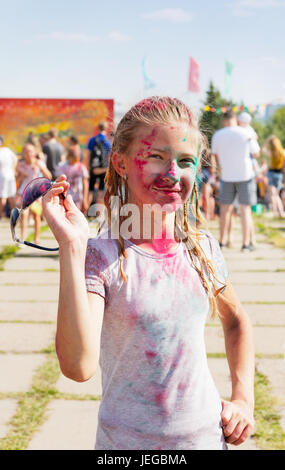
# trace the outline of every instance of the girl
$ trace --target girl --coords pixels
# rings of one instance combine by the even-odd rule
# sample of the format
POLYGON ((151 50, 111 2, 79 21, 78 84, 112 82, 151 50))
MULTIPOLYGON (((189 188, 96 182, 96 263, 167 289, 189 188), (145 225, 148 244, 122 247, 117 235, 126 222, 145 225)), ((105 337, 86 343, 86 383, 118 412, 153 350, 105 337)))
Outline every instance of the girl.
MULTIPOLYGON (((51 178, 51 174, 43 160, 37 158, 37 154, 35 146, 31 143, 26 143, 23 148, 23 159, 19 160, 16 170, 16 178, 18 186, 18 196, 21 198, 25 188, 30 181, 41 176, 51 178)), ((35 229, 34 236, 34 240, 35 244, 39 244, 39 240, 41 220, 42 208, 40 201, 35 201, 28 210, 24 211, 21 216, 21 237, 23 241, 25 238, 29 215, 33 216, 35 229)))
MULTIPOLYGON (((61 203, 58 195, 69 188, 64 176, 60 177, 52 190, 44 196, 44 213, 60 245, 60 288, 56 342, 56 349, 63 374, 76 381, 86 381, 93 375, 98 364, 99 348, 103 390, 95 450, 140 449, 227 449, 226 442, 238 445, 249 436, 253 428, 253 392, 254 356, 250 323, 228 280, 224 261, 218 243, 210 234, 198 231, 189 224, 187 215, 189 201, 195 218, 199 218, 195 177, 198 167, 202 140, 191 111, 177 99, 154 97, 140 102, 128 111, 119 124, 115 134, 107 176, 105 202, 110 216, 113 195, 118 197, 122 214, 127 214, 131 206, 137 209, 138 218, 132 223, 130 240, 126 229, 120 230, 116 240, 111 229, 90 240, 87 221, 78 210, 69 196, 61 203), (224 328, 227 354, 233 383, 231 402, 221 401, 208 368, 204 340, 204 326, 210 305, 219 312, 224 328), (148 235, 144 229, 144 210, 147 206, 152 212, 152 221, 148 235), (124 212, 124 204, 131 203, 124 212)), ((119 226, 125 227, 126 220, 120 217, 119 226)))
POLYGON ((66 158, 67 162, 60 165, 59 164, 56 170, 56 175, 65 174, 70 185, 69 193, 71 194, 74 202, 80 210, 86 213, 88 206, 89 175, 87 169, 84 165, 80 160, 80 151, 75 148, 69 148, 67 154, 66 158))
POLYGON ((262 148, 262 152, 266 154, 270 157, 268 176, 269 191, 270 203, 274 216, 284 217, 284 213, 283 204, 281 199, 279 193, 284 181, 285 165, 285 151, 279 138, 273 135, 267 139, 262 148))

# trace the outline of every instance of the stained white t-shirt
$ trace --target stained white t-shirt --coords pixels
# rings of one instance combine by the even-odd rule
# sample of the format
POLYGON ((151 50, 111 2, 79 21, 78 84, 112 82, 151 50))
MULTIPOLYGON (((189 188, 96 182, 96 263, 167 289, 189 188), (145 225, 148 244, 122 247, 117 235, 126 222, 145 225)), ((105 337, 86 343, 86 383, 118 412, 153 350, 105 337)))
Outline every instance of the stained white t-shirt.
POLYGON ((258 152, 257 144, 256 140, 251 137, 246 129, 238 126, 228 126, 217 131, 213 134, 211 149, 212 153, 218 155, 219 164, 221 168, 221 180, 228 182, 237 182, 248 181, 254 177, 254 171, 250 155, 258 152))
MULTIPOLYGON (((100 364, 102 372, 102 399, 99 411, 96 450, 123 450, 226 449, 221 424, 221 400, 207 365, 204 337, 204 327, 209 308, 208 298, 197 272, 194 268, 184 243, 179 243, 175 252, 168 255, 150 253, 125 240, 127 257, 122 261, 127 280, 126 284, 121 277, 118 258, 118 241, 105 238, 106 234, 89 240, 86 257, 86 285, 89 292, 97 293, 106 299, 101 338, 100 364)), ((217 241, 210 234, 204 234, 201 244, 205 252, 215 265, 218 280, 217 289, 225 282, 227 271, 224 259, 217 241)))

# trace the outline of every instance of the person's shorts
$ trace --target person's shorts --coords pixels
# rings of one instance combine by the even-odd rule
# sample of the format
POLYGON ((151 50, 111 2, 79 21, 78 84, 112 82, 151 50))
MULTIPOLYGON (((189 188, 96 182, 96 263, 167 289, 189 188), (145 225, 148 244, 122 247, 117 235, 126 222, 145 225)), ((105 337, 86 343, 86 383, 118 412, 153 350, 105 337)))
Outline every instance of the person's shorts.
POLYGON ((105 187, 105 183, 104 181, 105 177, 105 173, 101 175, 97 175, 91 174, 89 180, 89 191, 93 191, 94 190, 94 186, 98 181, 99 185, 98 190, 103 191, 105 187))
POLYGON ((239 204, 252 206, 257 204, 257 187, 255 177, 247 181, 237 182, 227 182, 220 180, 219 193, 219 201, 223 204, 229 205, 233 203, 237 195, 239 204))
POLYGON ((268 177, 268 182, 269 186, 273 186, 277 188, 279 191, 282 187, 283 181, 283 172, 278 172, 273 170, 269 170, 267 175, 268 177))

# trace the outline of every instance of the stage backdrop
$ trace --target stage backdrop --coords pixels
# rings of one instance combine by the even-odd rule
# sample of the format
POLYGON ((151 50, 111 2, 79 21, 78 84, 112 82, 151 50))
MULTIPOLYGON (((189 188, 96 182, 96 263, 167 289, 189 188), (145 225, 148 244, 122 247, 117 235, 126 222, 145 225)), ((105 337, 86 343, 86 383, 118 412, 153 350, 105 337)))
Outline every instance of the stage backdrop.
POLYGON ((32 132, 39 136, 48 132, 50 128, 57 128, 59 134, 58 138, 64 146, 70 134, 74 134, 79 138, 80 144, 83 148, 87 145, 88 139, 96 133, 98 123, 103 120, 108 122, 109 130, 112 130, 114 114, 114 101, 105 99, 9 99, 0 99, 0 135, 4 136, 4 145, 9 146, 15 153, 20 153, 29 133, 32 132))

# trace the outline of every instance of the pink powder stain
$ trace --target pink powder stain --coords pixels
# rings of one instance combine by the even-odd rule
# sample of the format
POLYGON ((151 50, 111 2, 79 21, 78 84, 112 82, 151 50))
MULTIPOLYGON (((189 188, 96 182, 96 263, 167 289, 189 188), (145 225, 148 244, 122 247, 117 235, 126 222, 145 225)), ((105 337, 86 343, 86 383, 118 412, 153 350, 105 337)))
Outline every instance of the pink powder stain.
POLYGON ((146 160, 138 159, 140 158, 135 158, 134 160, 135 164, 138 168, 140 172, 141 174, 142 172, 144 167, 147 163, 147 161, 146 160))
POLYGON ((149 350, 144 352, 146 353, 145 354, 148 360, 154 359, 157 355, 157 353, 153 351, 149 350))

